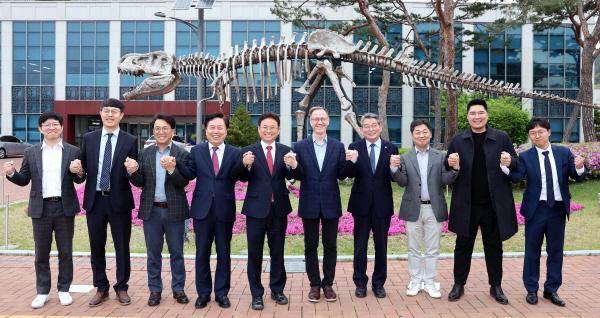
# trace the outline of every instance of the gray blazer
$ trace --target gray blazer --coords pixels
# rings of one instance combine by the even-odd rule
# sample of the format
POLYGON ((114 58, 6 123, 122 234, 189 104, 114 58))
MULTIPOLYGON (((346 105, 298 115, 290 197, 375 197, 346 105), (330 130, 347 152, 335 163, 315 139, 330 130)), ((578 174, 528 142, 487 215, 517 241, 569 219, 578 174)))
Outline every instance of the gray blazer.
MULTIPOLYGON (((38 218, 42 217, 43 211, 43 202, 42 185, 43 169, 41 142, 26 149, 20 170, 14 173, 12 177, 7 177, 8 180, 20 186, 25 186, 31 181, 31 188, 29 201, 29 205, 27 211, 28 215, 33 218, 38 218)), ((79 159, 80 155, 80 149, 70 144, 63 142, 62 160, 61 167, 61 192, 63 211, 66 216, 73 216, 80 212, 80 207, 75 190, 74 183, 81 183, 85 180, 85 176, 80 177, 74 174, 69 171, 69 165, 72 160, 79 159)))
MULTIPOLYGON (((401 156, 402 160, 400 168, 392 175, 395 181, 401 186, 406 187, 401 204, 399 216, 402 220, 413 222, 417 221, 420 213, 420 208, 421 180, 416 152, 414 148, 409 152, 401 156)), ((443 189, 444 185, 452 184, 458 175, 458 171, 450 170, 446 170, 445 157, 442 153, 435 149, 431 148, 429 150, 427 184, 433 211, 438 222, 446 221, 448 218, 448 211, 443 189)))
MULTIPOLYGON (((142 188, 138 217, 143 220, 147 220, 150 218, 153 206, 156 186, 156 154, 158 147, 154 144, 140 151, 138 158, 139 160, 139 166, 138 170, 129 176, 131 183, 142 188)), ((189 206, 184 188, 187 186, 189 181, 181 175, 177 167, 171 175, 167 174, 165 180, 165 189, 170 221, 182 221, 190 217, 189 206)), ((177 163, 185 163, 189 154, 187 151, 174 143, 171 144, 170 156, 175 157, 177 163)))

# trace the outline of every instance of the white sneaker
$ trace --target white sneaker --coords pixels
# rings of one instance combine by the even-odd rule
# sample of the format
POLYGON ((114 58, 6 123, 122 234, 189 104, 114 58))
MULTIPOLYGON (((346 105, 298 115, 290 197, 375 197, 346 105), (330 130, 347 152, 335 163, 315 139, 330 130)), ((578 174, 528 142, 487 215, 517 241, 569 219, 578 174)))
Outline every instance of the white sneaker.
POLYGON ((421 288, 422 284, 420 283, 414 283, 411 281, 407 287, 406 294, 408 296, 416 296, 419 292, 421 288))
POLYGON ((31 304, 31 307, 34 309, 38 309, 44 306, 45 304, 48 300, 48 294, 38 294, 34 299, 31 304))
POLYGON ((61 305, 66 306, 71 305, 73 301, 73 300, 69 292, 58 292, 58 294, 61 305))
POLYGON ((428 293, 430 297, 435 298, 441 298, 441 293, 439 288, 439 284, 433 283, 435 284, 425 284, 424 286, 424 290, 428 293))

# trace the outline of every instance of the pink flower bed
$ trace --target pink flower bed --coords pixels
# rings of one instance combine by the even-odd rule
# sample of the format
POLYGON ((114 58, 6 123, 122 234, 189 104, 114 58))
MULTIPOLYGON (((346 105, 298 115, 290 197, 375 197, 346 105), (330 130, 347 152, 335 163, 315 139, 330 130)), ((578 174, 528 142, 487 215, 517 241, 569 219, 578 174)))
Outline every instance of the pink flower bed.
MULTIPOLYGON (((288 224, 286 232, 287 235, 302 235, 303 231, 302 220, 294 211, 288 215, 288 224)), ((337 232, 341 235, 352 235, 354 222, 351 213, 345 212, 340 219, 337 232)), ((397 217, 397 213, 392 216, 389 233, 390 237, 406 233, 405 222, 397 217)), ((132 211, 132 223, 137 226, 142 226, 142 220, 138 218, 141 189, 132 185, 135 207, 132 211)), ((233 232, 235 234, 245 233, 246 229, 246 218, 243 214, 238 214, 234 223, 233 232)), ((241 182, 237 182, 235 186, 235 197, 237 201, 244 201, 247 183, 241 182)), ((77 190, 77 193, 81 208, 79 215, 86 215, 82 207, 84 190, 84 186, 80 186, 77 190)), ((195 180, 190 182, 185 189, 188 201, 191 203, 193 191, 195 184, 195 180)), ((570 212, 576 212, 582 210, 585 206, 571 201, 570 212)), ((518 225, 524 224, 524 219, 520 213, 520 204, 515 204, 518 225)), ((299 188, 293 185, 289 185, 288 188, 292 194, 297 198, 299 197, 299 188)), ((444 233, 448 233, 448 224, 444 221, 442 229, 444 233)), ((190 222, 190 230, 192 227, 192 222, 190 222)))

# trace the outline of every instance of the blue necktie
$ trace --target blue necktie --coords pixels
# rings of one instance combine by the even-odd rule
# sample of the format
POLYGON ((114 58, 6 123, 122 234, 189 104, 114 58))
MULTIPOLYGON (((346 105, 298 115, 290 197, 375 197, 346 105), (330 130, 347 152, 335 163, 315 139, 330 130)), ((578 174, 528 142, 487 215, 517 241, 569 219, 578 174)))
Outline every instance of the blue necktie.
POLYGON ((369 157, 372 170, 372 171, 374 175, 376 167, 375 154, 375 144, 370 144, 371 149, 370 150, 369 157))
POLYGON ((107 133, 107 140, 104 153, 102 170, 100 180, 100 191, 109 191, 110 187, 110 176, 112 156, 112 150, 111 137, 114 135, 111 133, 107 133))
POLYGON ((542 152, 545 158, 544 157, 544 162, 546 178, 547 203, 549 207, 553 207, 555 203, 554 186, 553 181, 552 170, 549 158, 549 151, 545 151, 543 152, 542 152))

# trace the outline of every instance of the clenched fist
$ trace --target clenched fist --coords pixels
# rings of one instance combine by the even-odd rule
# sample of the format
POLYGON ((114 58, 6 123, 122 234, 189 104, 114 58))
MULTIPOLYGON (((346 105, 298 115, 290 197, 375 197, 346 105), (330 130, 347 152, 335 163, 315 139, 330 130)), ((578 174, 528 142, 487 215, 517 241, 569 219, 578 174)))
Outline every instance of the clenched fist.
POLYGON ((4 173, 8 176, 12 176, 16 170, 13 161, 8 161, 3 164, 3 169, 4 173))
POLYGON ((285 164, 292 169, 294 169, 296 168, 298 164, 296 158, 296 154, 290 150, 287 154, 285 154, 283 159, 284 159, 285 164))
POLYGON ((510 154, 504 151, 502 152, 501 153, 500 160, 500 164, 503 166, 508 167, 510 166, 512 158, 511 158, 510 154))
POLYGON ((346 150, 346 160, 347 160, 351 161, 355 163, 357 161, 358 155, 358 151, 356 150, 346 150))
POLYGON ((124 163, 124 165, 128 173, 131 174, 137 171, 139 167, 139 166, 136 160, 131 158, 127 157, 124 163))
POLYGON ((390 158, 390 167, 393 168, 399 168, 401 164, 401 156, 399 155, 391 155, 390 158))
POLYGON ((243 154, 243 164, 246 168, 250 168, 252 165, 254 161, 255 157, 254 155, 251 151, 247 151, 247 152, 243 154))
POLYGON ((459 170, 460 166, 460 161, 459 154, 457 153, 450 153, 448 157, 448 165, 454 169, 455 170, 459 170))
POLYGON ((168 171, 170 173, 172 173, 175 169, 176 165, 176 161, 175 157, 171 156, 165 156, 160 159, 160 163, 161 167, 168 171))
POLYGON ((69 170, 70 172, 78 175, 82 175, 83 174, 83 170, 81 162, 79 159, 72 160, 69 166, 69 170))
POLYGON ((580 156, 576 156, 574 161, 576 169, 580 169, 584 168, 585 160, 584 158, 580 156))

